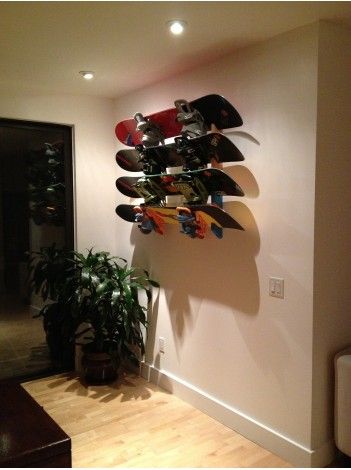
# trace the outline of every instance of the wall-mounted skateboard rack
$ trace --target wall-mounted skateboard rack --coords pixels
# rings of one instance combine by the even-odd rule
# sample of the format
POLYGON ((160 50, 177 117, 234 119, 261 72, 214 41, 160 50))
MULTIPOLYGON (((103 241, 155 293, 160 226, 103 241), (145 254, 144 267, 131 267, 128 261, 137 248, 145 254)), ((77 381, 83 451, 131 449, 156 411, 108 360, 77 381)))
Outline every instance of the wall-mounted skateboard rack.
POLYGON ((144 176, 124 176, 117 179, 115 187, 125 195, 134 198, 144 198, 144 202, 139 205, 120 204, 116 209, 116 213, 123 219, 137 224, 142 233, 156 232, 164 235, 166 224, 179 224, 181 232, 192 238, 203 238, 209 228, 216 237, 223 238, 223 228, 244 230, 239 223, 223 210, 223 195, 243 196, 244 192, 240 186, 221 169, 208 167, 209 164, 243 161, 244 157, 236 146, 225 136, 219 132, 211 132, 213 126, 217 129, 226 129, 241 126, 243 122, 237 110, 222 96, 211 94, 189 102, 182 100, 175 101, 175 107, 147 116, 137 113, 133 118, 122 121, 116 125, 115 132, 118 139, 130 148, 120 150, 116 155, 116 162, 123 169, 132 172, 143 172, 144 176), (171 196, 178 196, 180 203, 172 207, 169 202, 171 196), (169 138, 174 140, 170 143, 164 143, 169 138))

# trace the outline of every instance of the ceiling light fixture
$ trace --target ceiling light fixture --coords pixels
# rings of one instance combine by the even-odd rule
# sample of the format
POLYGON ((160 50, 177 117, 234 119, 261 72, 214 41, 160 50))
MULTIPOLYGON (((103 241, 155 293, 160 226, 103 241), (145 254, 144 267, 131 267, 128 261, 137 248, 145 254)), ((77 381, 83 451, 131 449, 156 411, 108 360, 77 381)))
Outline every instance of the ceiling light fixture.
POLYGON ((78 73, 82 75, 84 79, 89 80, 93 79, 94 77, 94 72, 90 71, 81 71, 78 73))
POLYGON ((179 35, 183 33, 185 28, 186 28, 187 24, 185 21, 181 20, 171 20, 166 23, 171 33, 175 35, 179 35))

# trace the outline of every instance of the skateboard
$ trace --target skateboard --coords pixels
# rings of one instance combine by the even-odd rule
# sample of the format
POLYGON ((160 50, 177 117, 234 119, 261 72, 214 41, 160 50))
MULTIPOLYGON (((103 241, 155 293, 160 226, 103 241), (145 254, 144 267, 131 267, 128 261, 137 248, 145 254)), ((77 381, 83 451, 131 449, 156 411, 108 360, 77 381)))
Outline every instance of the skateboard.
POLYGON ((158 144, 168 138, 177 136, 184 132, 188 131, 188 135, 194 136, 204 134, 210 129, 213 123, 219 130, 242 126, 243 122, 241 117, 233 105, 220 95, 210 94, 190 102, 183 100, 178 100, 174 103, 176 107, 152 114, 144 117, 141 113, 137 113, 133 118, 124 120, 116 124, 115 133, 119 141, 126 145, 133 147, 137 145, 143 144, 148 147, 158 144))
MULTIPOLYGON (((210 200, 211 204, 217 206, 222 209, 223 209, 223 194, 219 192, 216 192, 211 194, 211 198, 210 200)), ((215 224, 211 224, 211 230, 217 238, 223 238, 223 228, 219 227, 215 224)))
POLYGON ((137 149, 124 149, 117 152, 116 157, 116 161, 119 166, 126 171, 137 172, 142 171, 147 174, 153 174, 165 172, 167 167, 182 166, 187 169, 196 169, 206 166, 213 159, 219 162, 243 161, 244 157, 238 148, 227 137, 222 134, 216 133, 210 133, 205 135, 193 138, 178 138, 175 143, 166 144, 162 146, 150 147, 137 146, 137 149))
POLYGON ((116 188, 123 194, 129 197, 136 198, 144 197, 146 203, 151 203, 158 204, 165 200, 166 196, 171 195, 183 195, 189 204, 202 204, 206 203, 209 195, 213 193, 223 194, 233 196, 243 196, 244 192, 236 182, 221 170, 213 168, 208 168, 184 173, 155 175, 139 177, 121 177, 116 180, 116 188))
POLYGON ((116 207, 116 212, 123 220, 134 223, 139 223, 139 228, 143 234, 147 234, 155 231, 160 234, 164 234, 166 224, 180 224, 181 232, 193 238, 204 238, 207 229, 214 225, 220 228, 228 228, 240 230, 244 230, 240 224, 222 209, 216 206, 207 204, 203 205, 176 207, 163 207, 142 205, 138 206, 123 204, 116 207))

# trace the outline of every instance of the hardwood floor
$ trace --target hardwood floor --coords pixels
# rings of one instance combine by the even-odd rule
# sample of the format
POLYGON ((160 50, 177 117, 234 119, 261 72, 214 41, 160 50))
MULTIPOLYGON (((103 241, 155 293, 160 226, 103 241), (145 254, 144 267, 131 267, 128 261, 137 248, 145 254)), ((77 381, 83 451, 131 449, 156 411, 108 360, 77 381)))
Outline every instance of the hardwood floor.
POLYGON ((228 428, 164 390, 136 376, 126 375, 109 386, 87 386, 73 374, 62 374, 25 383, 21 385, 33 396, 72 439, 73 467, 291 467, 291 465, 228 428))

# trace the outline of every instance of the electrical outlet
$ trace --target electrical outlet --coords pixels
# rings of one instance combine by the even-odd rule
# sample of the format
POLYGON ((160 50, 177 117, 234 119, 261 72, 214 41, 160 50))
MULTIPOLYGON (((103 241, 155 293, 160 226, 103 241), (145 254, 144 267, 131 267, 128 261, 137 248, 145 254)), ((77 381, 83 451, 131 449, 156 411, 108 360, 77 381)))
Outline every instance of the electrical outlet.
POLYGON ((283 299, 284 297, 284 279, 271 277, 269 279, 269 295, 275 297, 283 299))
POLYGON ((165 338, 163 337, 159 337, 159 352, 161 353, 165 353, 165 338))

